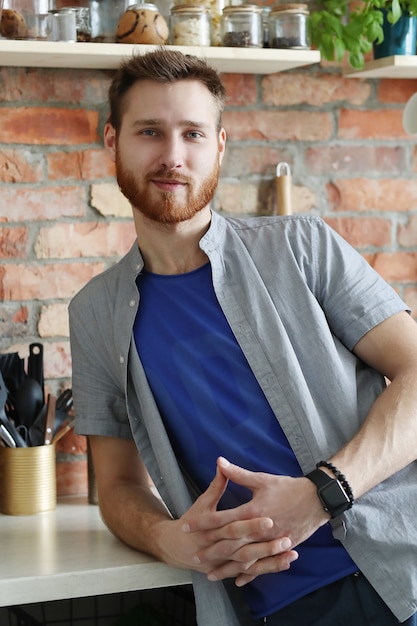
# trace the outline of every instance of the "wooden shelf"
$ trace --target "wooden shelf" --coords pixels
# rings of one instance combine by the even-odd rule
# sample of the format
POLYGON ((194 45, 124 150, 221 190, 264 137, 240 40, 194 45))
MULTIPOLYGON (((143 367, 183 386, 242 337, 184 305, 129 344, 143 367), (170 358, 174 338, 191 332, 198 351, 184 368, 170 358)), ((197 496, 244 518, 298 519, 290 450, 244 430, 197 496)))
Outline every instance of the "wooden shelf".
MULTIPOLYGON (((158 46, 108 43, 78 43, 33 41, 29 40, 23 41, 1 39, 0 44, 0 66, 46 67, 54 68, 105 69, 116 69, 121 61, 135 52, 143 53, 156 48, 158 46)), ((221 73, 245 73, 268 74, 282 71, 320 62, 320 52, 313 50, 269 49, 183 46, 168 46, 172 49, 204 58, 221 73)))
POLYGON ((344 71, 344 75, 349 78, 394 78, 417 79, 417 55, 395 55, 367 62, 362 70, 354 70, 350 68, 344 71))

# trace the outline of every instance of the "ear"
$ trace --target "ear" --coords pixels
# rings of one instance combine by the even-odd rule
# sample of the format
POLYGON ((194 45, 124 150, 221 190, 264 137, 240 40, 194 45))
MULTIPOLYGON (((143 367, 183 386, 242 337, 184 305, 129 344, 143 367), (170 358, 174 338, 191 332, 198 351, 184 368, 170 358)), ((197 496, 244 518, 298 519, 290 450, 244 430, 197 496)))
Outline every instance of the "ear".
POLYGON ((221 165, 224 156, 226 143, 226 132, 224 128, 221 128, 220 133, 219 131, 218 148, 219 158, 219 162, 221 165))
POLYGON ((116 131, 112 125, 108 122, 107 122, 104 129, 104 144, 107 151, 112 161, 115 162, 116 160, 116 131))

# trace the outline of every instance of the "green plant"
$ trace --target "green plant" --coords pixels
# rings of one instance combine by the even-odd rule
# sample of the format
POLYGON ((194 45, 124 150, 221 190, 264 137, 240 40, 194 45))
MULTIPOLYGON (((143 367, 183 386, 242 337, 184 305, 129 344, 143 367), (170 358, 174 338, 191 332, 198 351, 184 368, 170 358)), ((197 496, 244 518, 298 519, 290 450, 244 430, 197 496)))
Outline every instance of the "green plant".
POLYGON ((324 59, 340 61, 346 52, 348 53, 348 60, 351 66, 356 69, 361 69, 364 64, 364 57, 372 48, 373 43, 382 43, 384 38, 383 27, 384 15, 383 11, 386 11, 388 21, 393 24, 397 22, 403 14, 408 15, 417 15, 417 0, 368 0, 352 6, 350 0, 320 0, 315 9, 311 11, 309 21, 309 30, 311 42, 321 53, 324 59))

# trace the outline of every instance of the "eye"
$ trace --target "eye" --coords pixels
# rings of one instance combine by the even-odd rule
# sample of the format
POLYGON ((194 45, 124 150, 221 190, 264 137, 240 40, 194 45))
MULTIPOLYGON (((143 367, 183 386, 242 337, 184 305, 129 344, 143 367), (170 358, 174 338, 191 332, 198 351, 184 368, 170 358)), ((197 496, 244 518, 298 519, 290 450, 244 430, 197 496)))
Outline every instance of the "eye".
POLYGON ((192 139, 199 139, 203 137, 203 135, 201 132, 197 131, 189 131, 186 136, 192 139))
POLYGON ((152 136, 156 135, 156 131, 152 129, 144 129, 140 131, 140 134, 143 135, 148 136, 152 136))

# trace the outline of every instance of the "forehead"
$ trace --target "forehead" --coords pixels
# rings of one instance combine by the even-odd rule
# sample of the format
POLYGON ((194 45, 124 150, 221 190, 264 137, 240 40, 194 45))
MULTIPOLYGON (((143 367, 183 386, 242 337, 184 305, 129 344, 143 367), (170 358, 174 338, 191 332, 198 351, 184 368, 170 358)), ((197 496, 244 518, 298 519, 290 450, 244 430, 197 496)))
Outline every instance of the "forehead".
POLYGON ((218 111, 215 99, 204 84, 196 80, 187 79, 167 84, 149 80, 137 81, 123 97, 123 116, 127 119, 134 117, 169 119, 179 114, 188 119, 203 119, 207 122, 212 120, 216 123, 218 115, 218 111))

